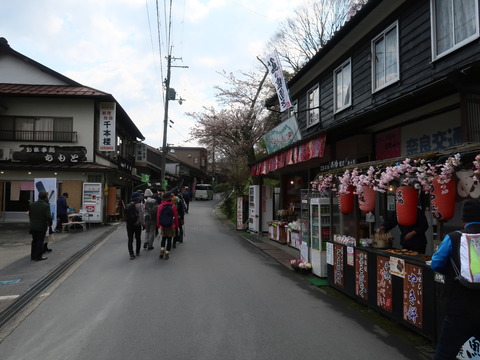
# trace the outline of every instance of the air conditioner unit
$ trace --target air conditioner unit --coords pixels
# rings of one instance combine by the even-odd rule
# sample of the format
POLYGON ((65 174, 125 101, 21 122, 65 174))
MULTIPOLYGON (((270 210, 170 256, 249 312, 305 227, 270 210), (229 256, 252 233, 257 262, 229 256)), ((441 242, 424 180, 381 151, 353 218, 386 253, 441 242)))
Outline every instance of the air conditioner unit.
POLYGON ((0 160, 10 160, 11 158, 11 149, 9 148, 0 148, 0 160))

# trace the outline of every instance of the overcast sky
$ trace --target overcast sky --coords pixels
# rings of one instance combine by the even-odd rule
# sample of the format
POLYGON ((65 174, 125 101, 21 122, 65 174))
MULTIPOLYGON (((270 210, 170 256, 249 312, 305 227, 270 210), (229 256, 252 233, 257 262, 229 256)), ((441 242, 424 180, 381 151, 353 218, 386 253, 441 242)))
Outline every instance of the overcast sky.
MULTIPOLYGON (((126 111, 146 138, 145 143, 155 147, 162 147, 163 139, 164 102, 161 87, 166 74, 166 57, 169 0, 158 0, 160 11, 160 25, 157 25, 156 0, 1 0, 0 5, 0 37, 5 37, 14 50, 84 85, 112 94, 126 111), (159 32, 161 48, 159 52, 159 32)), ((185 99, 182 105, 175 101, 169 102, 169 118, 175 123, 168 130, 167 142, 176 146, 198 146, 193 142, 187 142, 193 122, 184 112, 203 112, 203 106, 215 105, 213 86, 224 84, 224 79, 216 73, 224 70, 228 72, 252 71, 259 63, 255 56, 260 55, 267 42, 278 28, 280 22, 288 17, 303 0, 173 0, 171 30, 172 57, 183 59, 172 62, 176 66, 188 66, 188 68, 172 67, 171 85, 177 92, 177 96, 185 99)))

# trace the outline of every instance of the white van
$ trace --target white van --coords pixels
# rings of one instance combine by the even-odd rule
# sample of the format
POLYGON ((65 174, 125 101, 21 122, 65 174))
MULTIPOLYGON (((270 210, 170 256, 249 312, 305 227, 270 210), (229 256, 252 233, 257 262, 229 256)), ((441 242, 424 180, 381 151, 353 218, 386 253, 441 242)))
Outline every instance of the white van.
POLYGON ((208 200, 212 200, 213 198, 213 193, 212 186, 209 184, 197 184, 196 187, 195 196, 195 200, 201 200, 199 199, 208 200))

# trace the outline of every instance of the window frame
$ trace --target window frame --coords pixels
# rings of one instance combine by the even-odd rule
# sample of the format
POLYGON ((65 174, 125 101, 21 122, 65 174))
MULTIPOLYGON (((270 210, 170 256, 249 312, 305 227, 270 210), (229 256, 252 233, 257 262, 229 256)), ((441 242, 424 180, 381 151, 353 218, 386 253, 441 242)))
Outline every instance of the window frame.
POLYGON ((296 100, 294 101, 292 101, 292 106, 287 110, 288 112, 288 118, 291 118, 292 116, 296 116, 294 117, 297 118, 298 110, 298 101, 296 100))
POLYGON ((307 128, 308 128, 315 125, 320 123, 320 88, 319 84, 316 84, 307 91, 306 108, 307 117, 306 115, 307 128), (310 94, 315 93, 313 92, 317 92, 316 101, 317 99, 317 106, 315 106, 315 99, 313 99, 314 104, 311 106, 310 98, 310 94), (318 118, 315 122, 311 122, 311 113, 315 111, 318 112, 318 118))
MULTIPOLYGON (((396 21, 389 26, 383 31, 373 38, 371 42, 371 52, 372 56, 371 60, 372 74, 372 93, 379 91, 399 81, 400 81, 400 51, 399 34, 399 30, 398 21, 396 21), (396 64, 395 68, 396 72, 396 76, 390 80, 385 82, 379 86, 376 86, 377 82, 376 73, 377 73, 376 58, 377 58, 375 48, 376 50, 376 44, 381 40, 385 41, 386 35, 393 30, 395 31, 396 47, 396 64)), ((386 62, 384 56, 384 77, 386 78, 386 62)))
MULTIPOLYGON (((437 0, 430 0, 431 24, 431 38, 432 62, 441 58, 474 41, 480 37, 480 29, 479 31, 480 24, 479 5, 478 1, 474 1, 475 6, 476 22, 475 20, 476 29, 475 33, 459 42, 453 44, 453 46, 439 54, 437 54, 438 50, 437 49, 437 25, 436 8, 437 0)), ((448 0, 453 4, 456 0, 448 0)), ((455 42, 455 35, 453 32, 453 41, 455 42)))
POLYGON ((333 71, 334 96, 334 113, 340 112, 351 106, 352 106, 352 62, 350 57, 343 63, 333 71), (344 96, 342 91, 342 105, 339 107, 337 107, 337 98, 339 94, 337 92, 338 87, 337 86, 337 74, 342 73, 342 84, 344 78, 343 74, 347 66, 349 67, 349 71, 347 75, 349 79, 348 95, 349 101, 346 103, 343 102, 344 96))

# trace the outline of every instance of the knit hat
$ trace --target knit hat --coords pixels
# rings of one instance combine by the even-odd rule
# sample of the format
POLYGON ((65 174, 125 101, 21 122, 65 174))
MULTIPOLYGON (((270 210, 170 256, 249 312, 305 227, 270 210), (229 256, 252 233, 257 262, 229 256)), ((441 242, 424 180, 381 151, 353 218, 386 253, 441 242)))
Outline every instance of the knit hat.
POLYGON ((133 192, 131 196, 131 201, 133 201, 137 199, 140 199, 141 197, 141 195, 137 192, 133 192))
POLYGON ((145 198, 146 197, 150 197, 154 195, 153 194, 151 190, 150 189, 146 189, 144 193, 145 198))
POLYGON ((462 220, 464 223, 475 222, 480 222, 480 200, 476 199, 469 199, 464 202, 462 210, 462 220))

